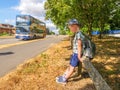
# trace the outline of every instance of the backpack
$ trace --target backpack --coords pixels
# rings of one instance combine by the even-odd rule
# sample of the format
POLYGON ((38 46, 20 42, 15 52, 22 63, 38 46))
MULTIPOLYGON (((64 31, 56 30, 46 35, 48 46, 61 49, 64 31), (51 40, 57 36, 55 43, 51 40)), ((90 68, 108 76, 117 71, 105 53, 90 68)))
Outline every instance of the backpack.
POLYGON ((81 33, 82 40, 83 48, 83 56, 85 56, 89 58, 89 59, 93 59, 95 55, 96 51, 96 46, 94 42, 92 42, 90 38, 82 32, 81 33))

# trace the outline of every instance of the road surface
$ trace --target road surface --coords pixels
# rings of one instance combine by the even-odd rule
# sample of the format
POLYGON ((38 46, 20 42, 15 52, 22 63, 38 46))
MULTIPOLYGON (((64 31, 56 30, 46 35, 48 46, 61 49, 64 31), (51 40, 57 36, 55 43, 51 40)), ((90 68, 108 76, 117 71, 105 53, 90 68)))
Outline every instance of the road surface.
MULTIPOLYGON (((50 47, 50 46, 55 44, 56 43, 60 42, 65 36, 53 36, 51 37, 47 37, 47 38, 42 40, 40 39, 37 41, 35 41, 33 42, 20 45, 18 45, 6 48, 0 49, 0 77, 4 76, 6 74, 12 70, 14 70, 18 65, 22 63, 26 60, 30 60, 29 59, 34 57, 50 47)), ((16 43, 16 40, 15 41, 16 43)))
POLYGON ((109 34, 109 36, 118 37, 120 38, 120 34, 109 34))

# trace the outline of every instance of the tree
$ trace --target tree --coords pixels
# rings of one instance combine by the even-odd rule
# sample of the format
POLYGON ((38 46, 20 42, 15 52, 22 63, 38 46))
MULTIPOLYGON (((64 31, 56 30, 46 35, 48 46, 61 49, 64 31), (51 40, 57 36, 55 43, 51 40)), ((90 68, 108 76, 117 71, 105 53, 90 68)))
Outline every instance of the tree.
POLYGON ((67 19, 71 17, 70 16, 69 12, 71 7, 67 5, 65 1, 63 0, 47 0, 47 2, 45 4, 46 15, 46 19, 51 19, 51 20, 58 28, 63 29, 64 28, 66 24, 65 23, 69 20, 67 19))
MULTIPOLYGON (((61 30, 62 30, 62 33, 65 28, 66 24, 65 24, 69 19, 74 18, 75 18, 80 21, 83 25, 84 26, 88 28, 86 32, 92 37, 91 33, 93 29, 93 27, 98 27, 100 28, 100 32, 103 32, 104 30, 105 25, 107 24, 115 5, 116 0, 104 0, 106 1, 102 0, 47 0, 47 2, 45 4, 46 15, 46 19, 51 19, 54 24, 61 30)), ((100 36, 101 38, 101 33, 100 36)))
POLYGON ((105 29, 104 29, 106 24, 108 24, 109 19, 111 16, 111 12, 113 11, 115 4, 114 0, 98 0, 96 4, 97 4, 98 8, 98 9, 96 13, 97 15, 96 19, 99 29, 100 27, 99 31, 100 31, 99 37, 101 40, 102 36, 102 31, 103 33, 105 29))
POLYGON ((51 31, 50 30, 50 35, 55 35, 55 32, 51 31))
POLYGON ((83 23, 85 23, 88 27, 88 31, 89 35, 91 35, 93 20, 94 22, 93 16, 94 18, 94 12, 93 7, 94 5, 96 9, 97 5, 96 7, 94 3, 95 3, 94 0, 90 1, 92 0, 85 0, 87 1, 83 0, 79 1, 80 0, 60 0, 62 1, 56 0, 49 0, 45 3, 46 15, 46 19, 50 18, 53 22, 56 26, 57 25, 58 28, 62 29, 64 28, 66 24, 65 23, 71 18, 75 18, 82 22, 83 23))
POLYGON ((120 1, 117 0, 115 3, 116 4, 114 10, 113 9, 112 15, 109 21, 111 31, 112 30, 119 30, 120 28, 120 1))
POLYGON ((76 8, 77 14, 76 13, 77 16, 75 17, 78 17, 80 21, 85 25, 83 26, 87 26, 88 29, 87 32, 91 38, 93 36, 91 34, 93 26, 95 19, 95 17, 97 9, 97 5, 95 4, 97 0, 76 0, 76 3, 75 0, 73 6, 74 4, 74 8, 76 8))

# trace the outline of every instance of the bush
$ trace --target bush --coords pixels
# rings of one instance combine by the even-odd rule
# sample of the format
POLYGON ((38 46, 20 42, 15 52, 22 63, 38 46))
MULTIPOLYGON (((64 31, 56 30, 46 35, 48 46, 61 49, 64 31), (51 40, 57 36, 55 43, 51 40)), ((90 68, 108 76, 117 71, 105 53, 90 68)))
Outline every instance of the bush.
POLYGON ((0 32, 0 36, 9 36, 9 34, 5 32, 1 33, 0 32))

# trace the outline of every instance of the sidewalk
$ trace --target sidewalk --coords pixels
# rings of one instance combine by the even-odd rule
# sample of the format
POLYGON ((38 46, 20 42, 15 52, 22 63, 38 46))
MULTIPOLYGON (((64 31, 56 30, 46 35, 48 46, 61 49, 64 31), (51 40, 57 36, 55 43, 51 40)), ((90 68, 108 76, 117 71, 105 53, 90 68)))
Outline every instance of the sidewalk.
POLYGON ((11 38, 15 38, 15 36, 13 35, 11 36, 0 36, 0 39, 4 39, 11 38))
POLYGON ((120 34, 110 34, 107 36, 119 37, 120 39, 120 34))

